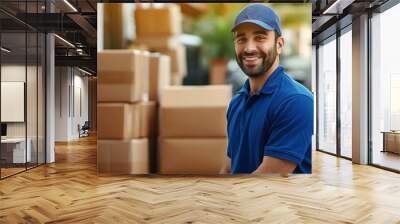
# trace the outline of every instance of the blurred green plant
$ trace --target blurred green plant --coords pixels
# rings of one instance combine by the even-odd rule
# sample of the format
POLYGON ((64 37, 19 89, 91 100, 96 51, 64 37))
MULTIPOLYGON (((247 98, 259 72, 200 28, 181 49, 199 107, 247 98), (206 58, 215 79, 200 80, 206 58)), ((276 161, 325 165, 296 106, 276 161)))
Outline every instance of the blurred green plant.
POLYGON ((232 26, 234 17, 232 15, 228 15, 223 16, 216 13, 210 13, 197 20, 193 25, 193 33, 201 37, 203 42, 202 47, 202 52, 204 57, 207 62, 209 62, 215 59, 229 59, 234 57, 235 55, 233 40, 233 36, 230 30, 232 26))

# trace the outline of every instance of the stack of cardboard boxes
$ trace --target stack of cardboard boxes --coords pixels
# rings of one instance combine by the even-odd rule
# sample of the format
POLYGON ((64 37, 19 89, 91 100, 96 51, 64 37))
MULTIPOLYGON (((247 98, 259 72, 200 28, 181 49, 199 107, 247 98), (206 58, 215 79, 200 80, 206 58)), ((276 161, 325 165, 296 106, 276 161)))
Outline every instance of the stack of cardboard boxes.
POLYGON ((157 155, 158 147, 158 143, 157 139, 158 135, 159 102, 161 96, 162 90, 169 86, 170 86, 170 82, 171 78, 170 69, 171 65, 169 56, 156 53, 151 53, 149 60, 149 100, 156 103, 155 118, 155 135, 151 138, 150 145, 150 150, 151 172, 155 174, 158 170, 157 155))
POLYGON ((164 6, 156 8, 155 7, 147 8, 137 8, 135 12, 136 36, 135 45, 142 46, 146 46, 151 52, 158 52, 171 57, 171 85, 181 85, 184 77, 187 73, 186 62, 186 50, 180 39, 180 35, 182 32, 182 16, 179 5, 173 4, 169 4, 164 6))
POLYGON ((98 146, 97 150, 98 168, 99 173, 136 174, 144 174, 152 172, 158 172, 162 174, 217 174, 226 158, 226 112, 231 96, 231 87, 226 85, 200 86, 169 86, 170 70, 170 56, 136 50, 105 50, 98 53, 98 146), (156 103, 160 101, 160 110, 156 103), (160 116, 160 123, 158 126, 158 116, 160 116))
POLYGON ((150 161, 149 138, 153 138, 157 135, 156 130, 156 103, 153 101, 148 101, 149 95, 149 64, 150 52, 134 50, 105 50, 98 53, 98 130, 97 134, 98 138, 97 145, 98 172, 103 173, 138 174, 150 173, 150 161))
POLYGON ((227 140, 226 135, 226 113, 227 107, 231 98, 231 86, 225 85, 215 85, 211 86, 171 86, 167 88, 162 92, 160 114, 159 161, 159 172, 163 174, 217 174, 219 171, 226 157, 227 140))

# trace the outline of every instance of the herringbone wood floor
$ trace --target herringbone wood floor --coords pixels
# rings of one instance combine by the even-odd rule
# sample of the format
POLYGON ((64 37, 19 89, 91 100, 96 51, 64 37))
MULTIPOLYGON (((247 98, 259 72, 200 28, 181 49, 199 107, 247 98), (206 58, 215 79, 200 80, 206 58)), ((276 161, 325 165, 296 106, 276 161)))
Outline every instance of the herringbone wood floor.
POLYGON ((96 174, 96 139, 92 137, 80 141, 56 145, 56 163, 40 167, 7 179, 0 181, 0 223, 173 223, 374 223, 400 223, 400 175, 367 166, 352 165, 350 161, 336 158, 316 151, 313 156, 313 174, 292 176, 288 178, 273 176, 206 177, 200 176, 100 176, 96 174))

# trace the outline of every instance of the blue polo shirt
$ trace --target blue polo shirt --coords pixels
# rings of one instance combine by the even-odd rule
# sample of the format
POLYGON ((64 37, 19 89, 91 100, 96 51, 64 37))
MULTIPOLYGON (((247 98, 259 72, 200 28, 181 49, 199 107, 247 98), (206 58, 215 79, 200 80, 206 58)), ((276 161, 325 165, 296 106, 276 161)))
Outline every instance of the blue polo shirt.
POLYGON ((247 80, 240 91, 234 96, 229 105, 227 113, 227 125, 228 141, 227 154, 231 159, 231 166, 232 174, 245 173, 251 173, 257 169, 262 162, 264 156, 268 156, 290 161, 297 165, 293 173, 311 173, 311 142, 313 131, 313 95, 309 90, 286 74, 283 67, 279 66, 270 76, 263 86, 261 90, 250 96, 249 80, 247 80))

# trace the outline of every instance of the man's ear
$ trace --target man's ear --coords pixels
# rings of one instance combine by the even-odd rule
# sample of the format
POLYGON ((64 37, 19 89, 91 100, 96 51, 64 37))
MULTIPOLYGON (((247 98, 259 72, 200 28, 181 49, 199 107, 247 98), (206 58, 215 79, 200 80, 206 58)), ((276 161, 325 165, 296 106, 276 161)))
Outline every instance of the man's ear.
POLYGON ((284 40, 283 37, 278 37, 277 41, 276 42, 277 53, 280 54, 282 53, 283 48, 284 44, 284 40))

